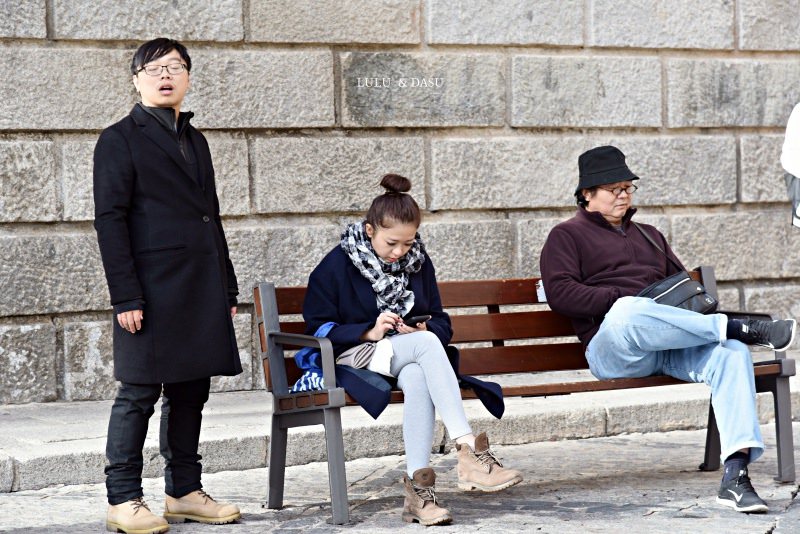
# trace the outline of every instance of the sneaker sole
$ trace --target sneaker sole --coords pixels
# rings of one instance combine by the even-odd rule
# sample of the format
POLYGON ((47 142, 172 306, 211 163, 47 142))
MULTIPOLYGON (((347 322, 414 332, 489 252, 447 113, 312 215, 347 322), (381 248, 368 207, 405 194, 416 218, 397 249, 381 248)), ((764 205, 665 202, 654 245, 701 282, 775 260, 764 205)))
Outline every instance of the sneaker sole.
POLYGON ((241 518, 241 512, 218 518, 212 518, 204 516, 200 516, 189 514, 180 514, 167 512, 162 515, 170 524, 181 523, 186 521, 190 521, 207 524, 213 524, 218 525, 231 523, 241 518))
POLYGON ((402 520, 407 523, 417 522, 424 526, 439 525, 451 523, 453 518, 448 514, 446 514, 437 518, 426 520, 424 520, 415 515, 408 512, 403 512, 402 516, 402 520))
POLYGON ((523 480, 521 476, 518 476, 502 484, 494 486, 486 486, 472 482, 465 482, 459 481, 458 484, 459 489, 466 491, 478 490, 484 492, 495 492, 503 490, 519 483, 523 480))
POLYGON ((106 521, 106 530, 109 532, 132 534, 161 534, 166 532, 170 529, 168 525, 144 529, 127 529, 116 523, 106 521))
POLYGON ((717 496, 716 501, 717 503, 734 509, 739 512, 752 513, 766 513, 768 510, 768 506, 761 504, 757 504, 746 507, 738 505, 735 501, 728 499, 723 499, 717 496))

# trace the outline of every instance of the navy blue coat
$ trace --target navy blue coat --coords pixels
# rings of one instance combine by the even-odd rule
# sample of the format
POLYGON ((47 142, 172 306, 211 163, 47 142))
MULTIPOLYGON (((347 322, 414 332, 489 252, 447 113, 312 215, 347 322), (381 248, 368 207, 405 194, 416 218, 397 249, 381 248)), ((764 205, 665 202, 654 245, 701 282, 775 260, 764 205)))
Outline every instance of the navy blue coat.
MULTIPOLYGON (((321 262, 310 275, 302 312, 307 326, 306 334, 312 335, 325 322, 334 322, 338 324, 325 336, 332 341, 335 356, 351 347, 362 343, 359 337, 373 326, 379 314, 375 294, 369 282, 352 263, 340 246, 336 246, 321 262)), ((443 311, 432 262, 426 254, 421 270, 409 276, 409 288, 415 295, 414 305, 408 316, 429 314, 433 317, 426 322, 427 329, 438 337, 446 349, 462 388, 467 387, 472 388, 490 412, 498 418, 502 415, 504 408, 501 389, 497 384, 458 374, 458 352, 456 348, 448 345, 453 335, 449 315, 443 311)), ((368 370, 336 365, 336 381, 371 415, 376 418, 388 404, 391 390, 397 381, 368 370)))

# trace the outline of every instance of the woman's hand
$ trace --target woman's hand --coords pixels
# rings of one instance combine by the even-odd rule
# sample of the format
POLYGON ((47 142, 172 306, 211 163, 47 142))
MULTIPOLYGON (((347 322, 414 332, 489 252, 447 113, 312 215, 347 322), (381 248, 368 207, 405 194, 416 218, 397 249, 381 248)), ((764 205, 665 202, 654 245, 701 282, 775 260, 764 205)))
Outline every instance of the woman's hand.
POLYGON ((383 312, 377 318, 374 327, 364 333, 361 337, 362 341, 379 341, 384 338, 386 334, 389 330, 396 329, 401 322, 401 318, 397 314, 390 312, 383 312))
POLYGON ((416 327, 409 326, 401 322, 400 322, 395 329, 401 334, 406 334, 421 331, 426 331, 427 329, 426 322, 421 322, 416 325, 416 327))

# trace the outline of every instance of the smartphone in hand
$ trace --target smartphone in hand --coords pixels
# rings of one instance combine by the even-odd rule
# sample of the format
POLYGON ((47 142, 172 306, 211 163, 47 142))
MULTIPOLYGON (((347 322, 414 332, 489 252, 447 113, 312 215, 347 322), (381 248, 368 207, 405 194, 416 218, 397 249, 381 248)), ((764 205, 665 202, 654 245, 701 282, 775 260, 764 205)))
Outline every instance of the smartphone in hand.
POLYGON ((433 316, 429 315, 419 315, 421 316, 416 316, 402 319, 404 324, 410 327, 417 327, 420 323, 428 321, 433 316))

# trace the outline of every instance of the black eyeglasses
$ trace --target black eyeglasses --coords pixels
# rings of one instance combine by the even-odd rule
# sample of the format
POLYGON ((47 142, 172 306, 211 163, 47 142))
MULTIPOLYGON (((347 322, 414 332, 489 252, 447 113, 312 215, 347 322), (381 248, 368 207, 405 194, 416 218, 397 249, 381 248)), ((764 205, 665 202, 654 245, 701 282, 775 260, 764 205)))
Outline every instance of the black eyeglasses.
POLYGON ((148 65, 141 68, 136 73, 143 71, 150 76, 160 76, 165 68, 170 75, 177 75, 182 73, 186 70, 186 65, 179 63, 171 63, 167 65, 148 65))
POLYGON ((623 191, 630 195, 632 195, 638 188, 638 186, 632 184, 626 187, 616 187, 612 189, 601 187, 598 189, 602 189, 611 193, 615 196, 619 196, 623 191))

